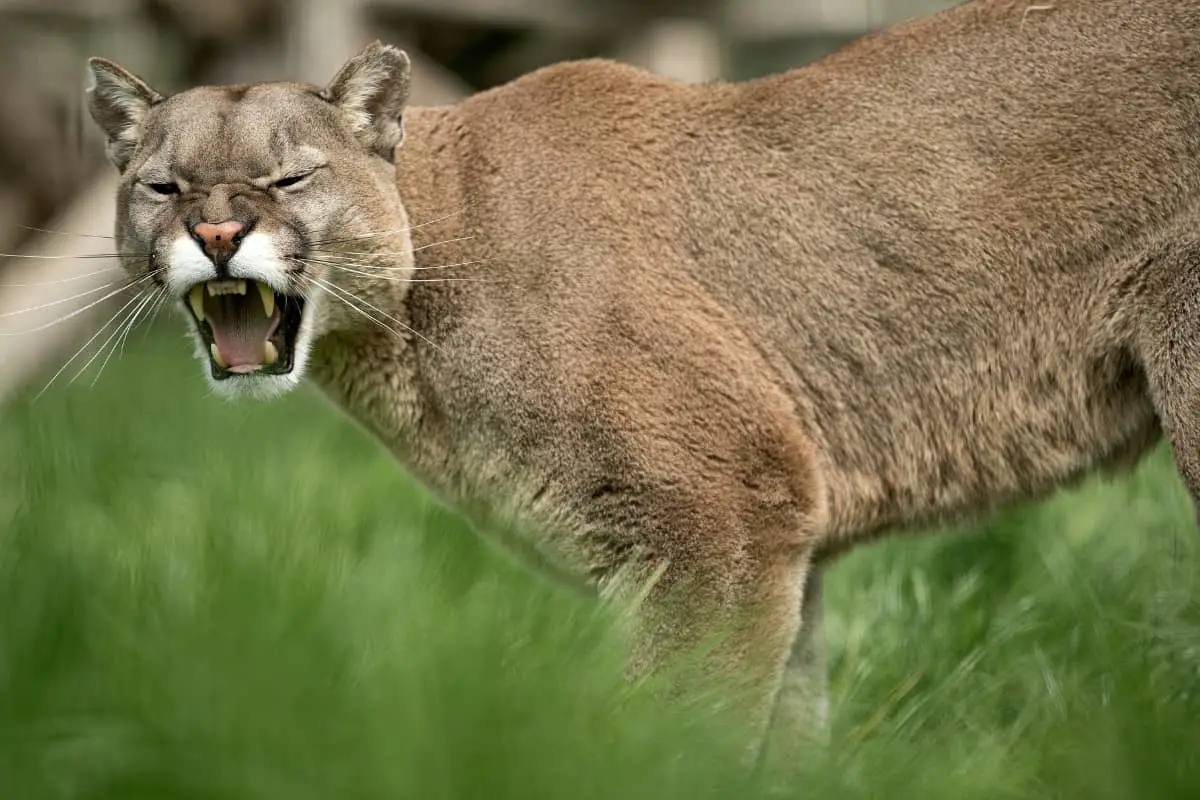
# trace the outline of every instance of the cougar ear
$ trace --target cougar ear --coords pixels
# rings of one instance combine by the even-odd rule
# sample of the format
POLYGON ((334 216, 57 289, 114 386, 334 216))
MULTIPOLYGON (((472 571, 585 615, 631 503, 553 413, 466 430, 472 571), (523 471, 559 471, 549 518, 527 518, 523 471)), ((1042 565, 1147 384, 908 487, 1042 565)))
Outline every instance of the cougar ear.
POLYGON ((163 100, 162 96, 138 77, 122 67, 103 58, 94 57, 87 60, 91 80, 86 92, 88 106, 91 117, 106 137, 106 152, 110 161, 120 170, 124 171, 142 138, 144 119, 151 108, 163 100))
POLYGON ((339 109, 362 144, 390 162, 394 160, 394 149, 400 145, 404 137, 403 114, 409 97, 410 85, 410 60, 404 52, 396 47, 375 41, 345 64, 321 94, 339 109))

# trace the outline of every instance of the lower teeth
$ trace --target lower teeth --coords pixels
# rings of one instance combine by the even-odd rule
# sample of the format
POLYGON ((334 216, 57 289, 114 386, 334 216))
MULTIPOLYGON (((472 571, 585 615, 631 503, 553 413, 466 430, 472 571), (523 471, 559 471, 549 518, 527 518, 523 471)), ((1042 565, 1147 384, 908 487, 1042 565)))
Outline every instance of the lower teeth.
MULTIPOLYGON (((270 340, 264 342, 263 357, 262 365, 266 366, 276 364, 279 359, 279 354, 277 348, 270 340)), ((213 361, 222 369, 227 369, 228 365, 223 359, 217 346, 215 343, 210 343, 210 353, 213 361)))

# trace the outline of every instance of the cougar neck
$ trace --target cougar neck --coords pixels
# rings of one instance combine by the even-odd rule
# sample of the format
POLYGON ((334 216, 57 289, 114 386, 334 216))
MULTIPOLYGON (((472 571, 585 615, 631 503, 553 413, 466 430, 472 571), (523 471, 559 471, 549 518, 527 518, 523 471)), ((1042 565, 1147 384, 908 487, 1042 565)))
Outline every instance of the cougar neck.
POLYGON ((439 272, 458 258, 470 255, 466 242, 469 213, 467 193, 463 183, 461 150, 464 145, 463 129, 456 106, 410 109, 405 116, 405 138, 396 155, 396 175, 397 187, 410 223, 416 266, 422 270, 439 272))
POLYGON ((405 116, 405 138, 396 155, 396 182, 411 228, 416 270, 400 306, 387 309, 406 329, 403 339, 372 326, 326 336, 315 354, 309 371, 318 387, 336 405, 413 467, 433 458, 422 430, 432 407, 431 392, 422 376, 422 364, 435 355, 439 310, 451 301, 456 283, 420 280, 428 276, 448 276, 456 270, 446 266, 469 261, 466 206, 456 162, 457 128, 453 107, 410 109, 405 116))

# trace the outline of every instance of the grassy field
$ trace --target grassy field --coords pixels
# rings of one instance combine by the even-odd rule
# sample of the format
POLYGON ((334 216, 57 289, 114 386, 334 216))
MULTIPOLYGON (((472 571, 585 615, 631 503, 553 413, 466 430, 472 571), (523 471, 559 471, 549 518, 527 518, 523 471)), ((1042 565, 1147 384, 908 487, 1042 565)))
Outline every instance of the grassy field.
POLYGON ((626 687, 618 677, 623 645, 604 613, 529 576, 483 546, 458 518, 438 508, 364 436, 307 392, 275 406, 231 406, 209 395, 174 325, 142 338, 90 388, 85 381, 0 410, 0 799, 91 798, 524 798, 1135 798, 1200 798, 1200 553, 1188 503, 1164 450, 1127 482, 1095 483, 966 532, 898 539, 860 550, 837 564, 827 584, 834 717, 830 748, 798 763, 789 790, 759 786, 738 771, 719 711, 659 712, 644 689, 626 687))

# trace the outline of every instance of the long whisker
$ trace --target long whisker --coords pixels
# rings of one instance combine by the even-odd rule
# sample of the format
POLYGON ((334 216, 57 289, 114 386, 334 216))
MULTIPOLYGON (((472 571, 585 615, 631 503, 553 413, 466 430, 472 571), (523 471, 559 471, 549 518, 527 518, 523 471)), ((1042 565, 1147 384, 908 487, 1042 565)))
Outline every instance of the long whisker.
POLYGON ((471 240, 477 237, 473 235, 469 235, 426 244, 412 248, 412 252, 419 252, 430 248, 447 244, 471 240))
POLYGON ((410 269, 413 271, 420 271, 439 270, 478 265, 487 263, 488 259, 475 259, 466 261, 447 264, 426 266, 415 266, 410 269))
POLYGON ((19 253, 0 253, 0 258, 22 259, 29 260, 52 260, 93 259, 114 259, 124 257, 144 257, 150 254, 127 251, 122 253, 98 253, 55 255, 25 254, 19 253))
POLYGON ((153 312, 169 294, 165 288, 159 288, 150 294, 147 302, 139 306, 135 312, 133 319, 127 324, 123 333, 112 350, 101 365, 96 377, 93 381, 93 385, 98 381, 111 357, 116 353, 119 359, 125 355, 125 345, 130 334, 137 325, 141 323, 143 311, 147 312, 145 318, 147 324, 151 321, 153 312))
POLYGON ((119 357, 123 357, 125 343, 130 333, 139 322, 144 311, 152 306, 161 297, 167 294, 165 289, 159 288, 148 293, 142 303, 135 307, 133 314, 128 318, 121 333, 103 361, 91 383, 92 387, 96 385, 112 357, 120 351, 119 357))
POLYGON ((140 294, 130 299, 120 308, 87 340, 75 352, 54 374, 43 388, 34 396, 35 401, 41 397, 52 385, 65 370, 112 324, 127 308, 140 299, 140 294))
POLYGON ((171 298, 171 294, 164 290, 150 312, 149 318, 143 329, 143 341, 145 341, 150 331, 157 321, 163 309, 171 298))
POLYGON ((15 332, 0 332, 0 337, 10 337, 27 335, 41 331, 60 324, 88 311, 92 308, 125 291, 151 276, 148 274, 134 283, 121 286, 98 299, 55 320, 27 330, 15 332))
MULTIPOLYGON (((312 248, 312 252, 334 255, 361 256, 391 256, 402 257, 408 253, 381 251, 377 252, 367 251, 340 251, 336 250, 324 251, 316 248, 312 248)), ((465 236, 431 243, 412 248, 413 253, 422 251, 430 248, 447 244, 470 240, 476 238, 473 236, 465 236)))
POLYGON ((412 225, 407 228, 390 229, 347 237, 313 241, 311 245, 324 245, 338 243, 350 242, 382 237, 419 229, 436 224, 463 213, 468 209, 469 205, 457 211, 446 214, 442 216, 417 225, 412 225))
POLYGON ((488 279, 455 277, 451 278, 409 278, 381 275, 376 272, 370 272, 359 270, 343 264, 313 259, 296 259, 304 263, 315 264, 322 264, 344 272, 361 276, 402 283, 447 282, 492 282, 488 279))
MULTIPOLYGON (((139 301, 117 324, 91 357, 72 377, 68 383, 73 384, 96 360, 99 356, 107 350, 110 344, 115 344, 125 327, 134 317, 138 311, 153 295, 140 293, 132 299, 139 301)), ((103 363, 109 362, 107 355, 103 363)), ((98 372, 96 378, 100 377, 98 372)))
POLYGON ((335 300, 342 303, 352 310, 361 315, 387 332, 402 340, 404 339, 404 335, 400 332, 392 328, 382 321, 360 308, 351 303, 344 298, 340 297, 325 286, 313 283, 313 287, 321 290, 335 300))
POLYGON ((383 311, 362 298, 352 294, 331 283, 322 280, 314 276, 309 276, 310 280, 317 285, 321 285, 331 290, 345 295, 353 299, 421 339, 434 348, 438 349, 436 344, 416 330, 408 325, 383 311))
POLYGON ((75 300, 102 292, 119 283, 123 283, 126 286, 134 285, 126 281, 112 281, 101 286, 90 289, 68 297, 59 299, 23 309, 11 312, 0 314, 0 319, 14 317, 34 311, 41 310, 71 302, 75 300))
POLYGON ((422 223, 410 226, 409 230, 418 230, 441 222, 464 213, 473 205, 469 203, 462 208, 456 211, 448 213, 440 217, 435 218, 422 223))
MULTIPOLYGON (((348 266, 369 269, 373 272, 397 272, 416 271, 439 270, 487 263, 487 259, 476 259, 472 260, 440 265, 404 267, 379 267, 372 264, 349 260, 344 260, 333 262, 340 266, 348 266)), ((310 260, 320 263, 332 263, 318 259, 305 257, 306 260, 310 260)), ((322 258, 329 258, 337 254, 325 254, 322 258)))
POLYGON ((120 271, 120 267, 115 265, 102 269, 65 278, 43 281, 20 282, 8 283, 0 283, 0 288, 15 287, 23 287, 42 286, 62 284, 81 280, 114 271, 120 271))
POLYGON ((63 236, 72 236, 82 238, 92 238, 113 240, 116 237, 109 235, 77 233, 25 225, 19 225, 20 228, 30 231, 63 236))

